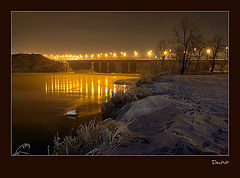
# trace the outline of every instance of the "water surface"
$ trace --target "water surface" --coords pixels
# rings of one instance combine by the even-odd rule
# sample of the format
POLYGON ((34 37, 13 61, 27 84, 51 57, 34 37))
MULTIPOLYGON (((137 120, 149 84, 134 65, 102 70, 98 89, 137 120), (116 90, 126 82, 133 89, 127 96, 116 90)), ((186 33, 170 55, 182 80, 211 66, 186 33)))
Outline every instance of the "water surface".
POLYGON ((104 97, 112 93, 116 92, 118 88, 125 90, 126 86, 119 86, 114 84, 113 81, 122 79, 139 77, 138 75, 98 74, 57 73, 47 73, 41 74, 26 73, 22 74, 13 74, 12 77, 12 148, 14 152, 18 146, 24 143, 28 143, 31 145, 30 154, 47 154, 47 145, 52 144, 53 138, 57 131, 63 134, 69 134, 70 130, 75 128, 79 125, 89 121, 94 115, 98 115, 97 119, 101 119, 99 114, 101 110, 100 106, 104 97), (78 117, 75 120, 67 119, 65 115, 66 112, 73 109, 77 109, 79 113, 78 117))

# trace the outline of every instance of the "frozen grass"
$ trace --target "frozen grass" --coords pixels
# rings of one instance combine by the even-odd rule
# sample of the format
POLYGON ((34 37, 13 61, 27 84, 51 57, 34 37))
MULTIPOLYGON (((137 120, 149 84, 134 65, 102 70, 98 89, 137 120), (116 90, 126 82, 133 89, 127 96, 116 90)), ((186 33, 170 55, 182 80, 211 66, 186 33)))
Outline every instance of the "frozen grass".
POLYGON ((134 101, 136 101, 144 98, 148 96, 152 95, 152 91, 150 88, 142 87, 138 87, 134 85, 130 86, 128 86, 127 89, 123 90, 116 90, 118 91, 114 93, 113 92, 111 96, 106 96, 103 101, 101 107, 101 109, 103 113, 102 115, 103 119, 112 118, 114 119, 115 115, 117 110, 123 106, 134 101))
POLYGON ((28 155, 29 153, 21 151, 19 150, 21 149, 25 150, 23 149, 30 149, 30 144, 26 143, 25 143, 21 145, 17 148, 17 149, 13 155, 13 156, 20 155, 28 155))
POLYGON ((154 82, 159 81, 161 78, 161 76, 170 74, 166 72, 145 72, 143 73, 142 73, 140 78, 139 79, 136 84, 138 85, 145 84, 150 84, 154 82))
POLYGON ((116 121, 111 119, 107 119, 102 121, 91 120, 88 124, 80 125, 74 134, 66 136, 61 139, 57 134, 54 139, 54 150, 53 155, 108 155, 112 153, 119 145, 130 143, 132 139, 133 141, 134 135, 128 128, 128 126, 133 120, 128 122, 116 121))

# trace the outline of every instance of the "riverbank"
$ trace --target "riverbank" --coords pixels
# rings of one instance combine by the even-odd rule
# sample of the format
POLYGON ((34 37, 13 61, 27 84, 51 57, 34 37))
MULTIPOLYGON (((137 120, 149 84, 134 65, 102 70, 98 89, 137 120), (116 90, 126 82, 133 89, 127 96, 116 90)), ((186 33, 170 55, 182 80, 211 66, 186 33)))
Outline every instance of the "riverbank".
POLYGON ((228 154, 228 74, 221 74, 215 75, 168 75, 162 76, 156 81, 146 84, 139 83, 135 86, 151 90, 152 94, 142 99, 128 103, 117 109, 115 113, 114 119, 118 121, 126 121, 130 119, 137 119, 137 121, 130 124, 129 129, 141 136, 135 136, 135 142, 128 145, 121 146, 112 153, 115 155, 207 155, 211 154, 224 155, 228 154))

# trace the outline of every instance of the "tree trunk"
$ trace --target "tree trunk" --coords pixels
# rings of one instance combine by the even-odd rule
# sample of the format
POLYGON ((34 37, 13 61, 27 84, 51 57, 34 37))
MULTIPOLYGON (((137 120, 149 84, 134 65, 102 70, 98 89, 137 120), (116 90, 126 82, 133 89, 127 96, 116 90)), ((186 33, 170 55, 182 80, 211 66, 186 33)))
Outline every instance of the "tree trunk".
POLYGON ((220 71, 221 74, 224 67, 224 65, 222 65, 220 71))
POLYGON ((186 48, 184 54, 182 61, 182 65, 180 73, 181 75, 184 74, 185 68, 186 52, 186 48))
POLYGON ((213 59, 212 65, 211 72, 213 72, 215 67, 215 56, 213 59))
POLYGON ((182 75, 183 73, 184 75, 185 67, 184 61, 183 61, 180 74, 182 75))

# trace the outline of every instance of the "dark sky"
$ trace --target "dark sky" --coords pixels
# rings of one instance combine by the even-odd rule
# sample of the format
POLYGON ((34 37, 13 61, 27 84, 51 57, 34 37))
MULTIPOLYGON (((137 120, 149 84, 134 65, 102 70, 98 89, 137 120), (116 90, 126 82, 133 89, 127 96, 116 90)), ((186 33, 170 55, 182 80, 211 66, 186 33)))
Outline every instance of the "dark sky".
POLYGON ((24 52, 25 53, 58 54, 64 54, 69 53, 74 54, 78 54, 90 52, 109 51, 117 51, 124 50, 128 51, 135 50, 141 51, 145 50, 154 49, 157 43, 161 39, 167 39, 171 38, 170 27, 178 22, 180 18, 185 17, 197 23, 206 37, 210 37, 216 33, 224 34, 226 40, 228 37, 228 12, 191 12, 186 13, 180 12, 110 12, 28 12, 12 12, 12 53, 24 52))

